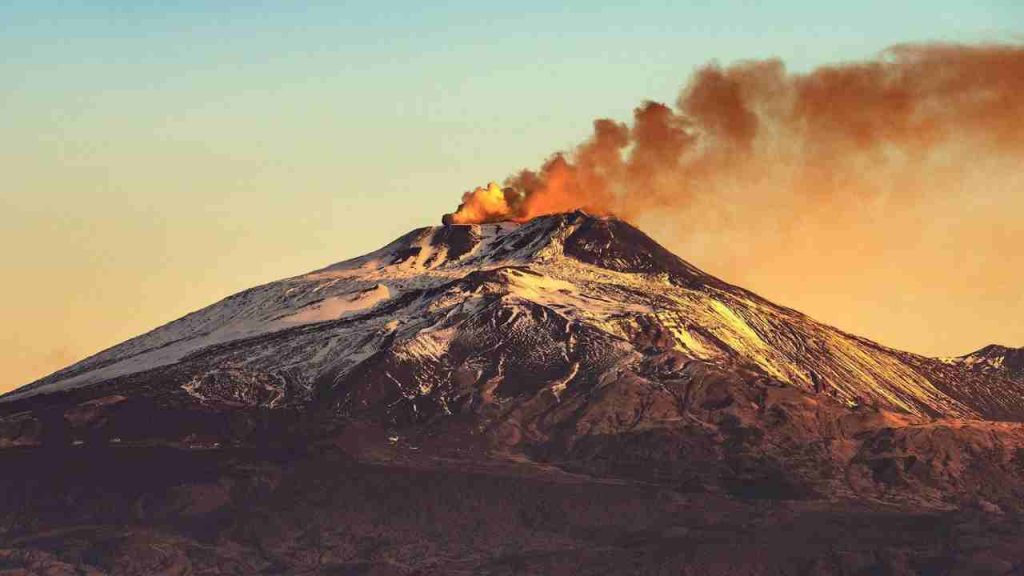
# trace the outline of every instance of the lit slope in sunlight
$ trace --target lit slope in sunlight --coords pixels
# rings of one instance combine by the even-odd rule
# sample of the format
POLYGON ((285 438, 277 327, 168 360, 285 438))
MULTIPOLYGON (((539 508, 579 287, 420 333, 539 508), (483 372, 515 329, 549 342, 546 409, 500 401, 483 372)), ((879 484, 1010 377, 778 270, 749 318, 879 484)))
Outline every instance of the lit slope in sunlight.
MULTIPOLYGON (((985 416, 989 407, 953 393, 957 372, 942 362, 895 351, 840 331, 705 274, 674 255, 625 222, 577 213, 540 217, 529 222, 434 227, 415 230, 373 253, 310 273, 250 289, 103 352, 3 397, 9 400, 112 382, 159 382, 187 390, 196 400, 225 400, 280 405, 336 395, 343 410, 358 411, 386 404, 388 418, 401 419, 450 412, 473 389, 486 401, 548 390, 554 395, 593 388, 610 374, 635 374, 679 370, 691 359, 755 370, 772 379, 831 396, 850 405, 871 404, 919 415, 985 416), (651 367, 652 350, 663 365, 651 367)), ((1013 417, 1017 399, 999 400, 1000 417, 1013 417)))

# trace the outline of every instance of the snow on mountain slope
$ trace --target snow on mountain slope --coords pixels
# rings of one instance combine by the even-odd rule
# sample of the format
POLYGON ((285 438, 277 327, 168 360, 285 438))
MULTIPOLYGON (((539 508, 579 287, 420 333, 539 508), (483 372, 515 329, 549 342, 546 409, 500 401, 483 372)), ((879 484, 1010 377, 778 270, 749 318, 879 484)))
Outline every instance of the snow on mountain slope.
POLYGON ((253 386, 272 391, 260 403, 303 402, 315 397, 333 397, 344 410, 355 411, 381 406, 413 418, 424 413, 449 413, 468 402, 477 409, 509 398, 549 391, 554 397, 593 389, 613 375, 634 374, 643 378, 680 369, 692 358, 726 366, 742 366, 805 390, 826 393, 850 405, 870 403, 919 415, 976 416, 982 413, 965 398, 953 399, 949 375, 935 370, 936 361, 899 352, 845 333, 714 278, 676 257, 628 223, 576 213, 541 217, 528 222, 436 227, 416 229, 377 251, 306 274, 250 289, 98 354, 5 396, 4 401, 122 380, 172 382, 200 400, 249 398, 253 386))
POLYGON ((1024 378, 1024 348, 1012 348, 993 344, 980 349, 974 352, 960 357, 949 359, 948 362, 961 364, 973 370, 988 374, 997 374, 1012 378, 1024 378))

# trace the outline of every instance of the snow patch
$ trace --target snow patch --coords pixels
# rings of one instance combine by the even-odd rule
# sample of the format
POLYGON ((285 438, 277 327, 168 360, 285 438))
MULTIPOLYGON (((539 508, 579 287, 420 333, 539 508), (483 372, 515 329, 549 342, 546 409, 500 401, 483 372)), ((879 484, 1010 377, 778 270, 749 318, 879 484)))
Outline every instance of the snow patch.
POLYGON ((378 284, 373 288, 353 295, 333 296, 307 306, 301 310, 282 319, 281 323, 286 325, 305 324, 338 319, 355 312, 365 311, 390 298, 391 294, 386 285, 378 284))

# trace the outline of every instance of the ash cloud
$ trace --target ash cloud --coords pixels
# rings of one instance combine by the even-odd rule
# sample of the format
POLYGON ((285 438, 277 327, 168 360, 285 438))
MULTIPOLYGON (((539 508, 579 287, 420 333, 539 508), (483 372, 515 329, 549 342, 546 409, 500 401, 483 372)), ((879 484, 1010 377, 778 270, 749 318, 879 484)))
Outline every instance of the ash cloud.
POLYGON ((1024 148, 1024 48, 1017 46, 916 45, 892 47, 877 60, 822 67, 805 74, 789 73, 780 61, 750 61, 726 67, 711 64, 695 72, 673 106, 648 101, 636 109, 630 126, 606 119, 595 120, 593 135, 573 151, 556 153, 537 170, 525 170, 506 179, 500 207, 492 186, 467 192, 459 209, 448 219, 453 222, 482 222, 508 219, 517 220, 580 208, 635 219, 652 210, 686 211, 693 202, 705 203, 723 195, 722 187, 745 187, 749 194, 776 194, 818 200, 828 197, 870 195, 878 191, 878 184, 858 177, 867 164, 889 169, 898 163, 908 171, 940 156, 971 150, 1017 154, 1024 148), (778 192, 768 191, 769 182, 778 192))
POLYGON ((838 325, 895 346, 933 354, 960 354, 994 341, 1024 345, 1024 324, 1005 320, 1024 316, 1020 271, 1024 268, 1024 73, 1024 45, 925 45, 894 46, 871 61, 849 62, 794 74, 779 60, 752 61, 726 66, 710 64, 693 73, 673 104, 647 102, 637 107, 630 123, 596 119, 592 135, 573 150, 556 153, 538 168, 515 173, 503 181, 500 210, 476 211, 479 193, 470 191, 448 222, 526 220, 539 215, 581 208, 596 214, 612 214, 639 224, 685 258, 718 275, 838 325))

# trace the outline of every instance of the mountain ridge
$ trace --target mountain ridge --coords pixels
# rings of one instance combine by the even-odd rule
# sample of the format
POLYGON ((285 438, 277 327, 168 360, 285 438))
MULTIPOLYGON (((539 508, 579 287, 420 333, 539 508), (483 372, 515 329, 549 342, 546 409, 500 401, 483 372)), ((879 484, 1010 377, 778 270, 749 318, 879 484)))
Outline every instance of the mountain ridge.
POLYGON ((699 271, 624 222, 563 213, 521 224, 420 228, 367 255, 241 292, 57 373, 0 404, 0 565, 38 572, 251 574, 255 573, 508 574, 519 573, 854 574, 920 574, 953 567, 964 573, 1011 573, 1024 553, 1020 518, 1024 518, 1024 384, 1002 369, 1009 350, 986 349, 965 359, 939 360, 894 350, 826 325, 699 271))
POLYGON ((979 369, 985 372, 1002 372, 1014 378, 1024 378, 1024 347, 1018 348, 996 344, 990 344, 971 353, 951 359, 950 362, 960 362, 975 369, 979 369))
MULTIPOLYGON (((715 278, 668 251, 637 228, 615 218, 598 218, 580 211, 537 218, 522 224, 445 225, 415 229, 373 252, 301 275, 247 289, 0 397, 3 402, 90 385, 221 354, 234 372, 262 381, 279 380, 295 402, 309 401, 326 382, 344 380, 345 374, 382 352, 397 347, 446 347, 430 330, 454 318, 464 320, 481 311, 471 309, 485 301, 511 314, 529 302, 575 325, 593 328, 642 357, 630 340, 655 338, 660 351, 696 360, 753 365, 766 375, 806 390, 831 393, 850 405, 867 402, 917 415, 1017 419, 1024 415, 1024 404, 1004 393, 998 399, 977 377, 971 395, 956 394, 960 373, 978 374, 966 361, 951 364, 889 348, 816 321, 796 310, 775 304, 754 293, 715 278), (291 334, 304 343, 306 353, 296 344, 282 354, 264 347, 250 358, 235 352, 247 342, 288 341, 291 334), (311 332, 332 333, 321 342, 302 336, 311 332), (279 365, 259 361, 267 354, 279 365)), ((447 379, 429 370, 453 370, 426 352, 413 378, 423 382, 447 379)), ((196 372, 181 388, 199 390, 195 383, 218 369, 196 372)), ((555 337, 548 344, 565 350, 568 344, 555 337)), ((984 376, 999 379, 1003 375, 987 372, 984 376)), ((563 371, 573 364, 566 358, 563 371)))

